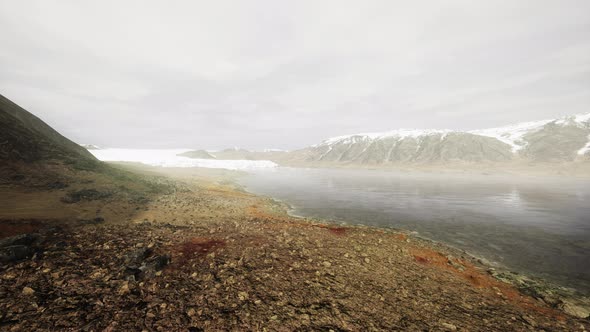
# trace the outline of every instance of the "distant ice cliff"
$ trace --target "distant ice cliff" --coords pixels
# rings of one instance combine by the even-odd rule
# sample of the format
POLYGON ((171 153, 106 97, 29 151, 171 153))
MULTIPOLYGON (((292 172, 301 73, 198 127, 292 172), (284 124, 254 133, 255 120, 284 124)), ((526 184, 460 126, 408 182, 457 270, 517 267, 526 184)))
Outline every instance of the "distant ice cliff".
POLYGON ((109 148, 98 150, 89 150, 93 155, 100 160, 105 161, 114 161, 137 162, 153 166, 168 167, 193 167, 218 168, 236 170, 249 169, 272 168, 278 166, 274 162, 266 160, 226 160, 204 159, 195 159, 179 156, 178 154, 190 151, 187 149, 131 149, 109 148))

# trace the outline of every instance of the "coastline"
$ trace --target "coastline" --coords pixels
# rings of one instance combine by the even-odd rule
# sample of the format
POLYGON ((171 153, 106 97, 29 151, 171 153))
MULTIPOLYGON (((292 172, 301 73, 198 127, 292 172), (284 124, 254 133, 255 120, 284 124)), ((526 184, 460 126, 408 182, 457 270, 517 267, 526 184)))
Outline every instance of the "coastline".
POLYGON ((348 228, 370 229, 387 231, 404 235, 411 239, 424 242, 429 246, 469 261, 472 264, 485 271, 491 276, 497 280, 513 286, 521 292, 543 301, 553 307, 580 318, 590 318, 590 297, 581 294, 578 290, 564 286, 518 271, 513 270, 497 262, 491 262, 485 257, 476 255, 467 251, 444 242, 425 237, 414 231, 392 227, 367 225, 360 223, 353 223, 295 214, 297 208, 285 201, 269 196, 249 191, 242 185, 238 183, 233 179, 231 183, 238 189, 251 194, 269 199, 282 207, 290 217, 314 224, 318 224, 348 228))
MULTIPOLYGON (((45 201, 58 206, 50 218, 30 225, 39 239, 36 245, 42 254, 0 267, 0 321, 11 329, 44 330, 48 327, 66 329, 85 327, 90 330, 115 329, 181 330, 189 327, 202 330, 368 330, 527 330, 531 329, 564 330, 590 329, 590 322, 569 315, 492 277, 482 264, 441 244, 417 238, 403 231, 364 226, 343 226, 289 216, 285 204, 239 190, 231 181, 238 173, 219 170, 178 170, 133 166, 130 170, 146 176, 162 176, 157 180, 171 183, 172 187, 164 192, 150 194, 146 199, 128 201, 126 191, 111 187, 113 197, 66 204, 59 200, 74 189, 107 188, 99 179, 85 180, 63 189, 15 194, 16 188, 2 187, 18 203, 20 195, 27 195, 27 205, 45 201), (99 210, 101 218, 89 219, 99 210), (84 217, 74 214, 86 210, 84 217), (61 210, 70 213, 60 218, 61 210)), ((29 224, 29 211, 7 201, 0 211, 3 225, 18 230, 29 224)))

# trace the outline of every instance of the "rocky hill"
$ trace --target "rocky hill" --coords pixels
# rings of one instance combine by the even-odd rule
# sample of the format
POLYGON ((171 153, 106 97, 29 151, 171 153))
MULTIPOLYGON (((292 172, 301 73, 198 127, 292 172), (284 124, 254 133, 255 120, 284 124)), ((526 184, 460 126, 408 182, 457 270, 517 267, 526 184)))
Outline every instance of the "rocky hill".
POLYGON ((0 185, 20 186, 45 190, 62 189, 71 186, 75 183, 87 183, 94 182, 108 183, 110 187, 115 187, 126 181, 130 183, 137 183, 142 182, 129 173, 115 169, 99 161, 85 148, 73 142, 59 133, 37 117, 0 94, 0 185))

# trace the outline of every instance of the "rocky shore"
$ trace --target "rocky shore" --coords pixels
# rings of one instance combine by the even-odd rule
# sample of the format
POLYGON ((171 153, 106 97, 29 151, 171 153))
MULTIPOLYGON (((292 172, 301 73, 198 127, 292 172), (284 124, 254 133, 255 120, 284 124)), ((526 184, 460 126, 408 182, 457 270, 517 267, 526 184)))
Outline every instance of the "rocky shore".
POLYGON ((64 187, 36 189, 7 185, 0 188, 0 330, 145 331, 211 331, 230 330, 281 331, 379 331, 383 330, 478 331, 584 331, 590 328, 590 321, 574 316, 577 305, 526 291, 526 287, 515 287, 518 278, 509 278, 501 271, 491 270, 462 252, 397 231, 366 227, 348 227, 288 216, 283 206, 272 200, 241 191, 231 185, 231 173, 220 171, 184 170, 142 169, 134 170, 167 183, 166 187, 139 194, 142 189, 124 190, 114 184, 104 184, 98 179, 86 179, 64 187))

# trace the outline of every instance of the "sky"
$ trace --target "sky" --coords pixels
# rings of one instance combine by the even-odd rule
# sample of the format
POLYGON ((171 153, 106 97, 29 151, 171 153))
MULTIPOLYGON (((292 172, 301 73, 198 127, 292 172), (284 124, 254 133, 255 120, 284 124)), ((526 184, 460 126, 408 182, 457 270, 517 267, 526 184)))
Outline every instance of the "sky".
POLYGON ((256 1, 98 1, 64 0, 58 1, 0 0, 0 93, 35 114, 73 141, 106 147, 219 149, 237 147, 258 150, 268 148, 297 149, 333 136, 408 128, 468 130, 499 126, 522 121, 539 120, 590 111, 590 0, 406 1, 286 1, 278 0, 256 1))

